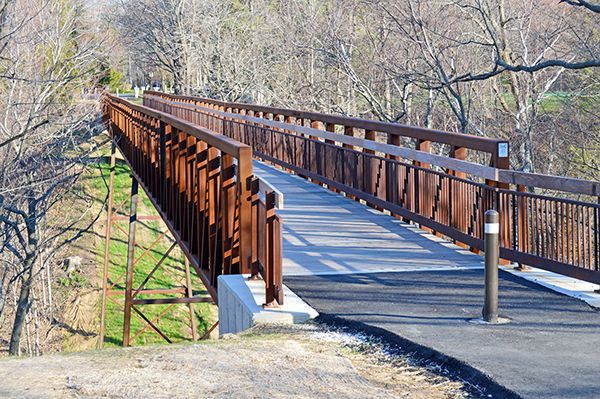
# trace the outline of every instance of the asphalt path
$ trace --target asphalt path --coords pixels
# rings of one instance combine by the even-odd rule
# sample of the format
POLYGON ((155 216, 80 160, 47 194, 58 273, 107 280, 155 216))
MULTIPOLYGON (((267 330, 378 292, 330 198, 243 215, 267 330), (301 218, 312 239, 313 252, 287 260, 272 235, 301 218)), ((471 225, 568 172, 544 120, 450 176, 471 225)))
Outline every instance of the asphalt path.
POLYGON ((500 271, 499 305, 500 315, 510 319, 508 324, 488 325, 473 323, 471 319, 480 319, 483 302, 483 258, 412 226, 310 182, 260 162, 254 162, 254 171, 284 193, 284 208, 277 211, 284 219, 283 242, 283 263, 284 283, 321 314, 320 319, 371 333, 426 360, 431 360, 472 384, 482 397, 503 398, 600 398, 600 314, 585 302, 560 294, 509 273, 500 271))
POLYGON ((507 324, 488 325, 472 322, 480 318, 483 304, 483 269, 473 270, 417 271, 339 275, 284 276, 284 283, 319 312, 324 321, 344 325, 380 336, 425 360, 433 360, 478 387, 484 397, 505 398, 600 398, 600 313, 582 301, 560 294, 500 270, 499 293, 499 315, 511 319, 507 324))

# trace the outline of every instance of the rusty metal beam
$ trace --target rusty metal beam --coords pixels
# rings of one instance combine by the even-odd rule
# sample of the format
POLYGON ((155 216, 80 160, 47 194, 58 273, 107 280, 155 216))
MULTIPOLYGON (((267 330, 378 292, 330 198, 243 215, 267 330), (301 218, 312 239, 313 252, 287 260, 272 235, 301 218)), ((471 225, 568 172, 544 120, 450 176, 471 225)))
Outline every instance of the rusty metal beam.
POLYGON ((142 299, 134 299, 132 302, 133 305, 164 304, 183 304, 206 303, 214 303, 211 297, 183 297, 181 298, 164 298, 142 299))
POLYGON ((123 334, 123 346, 129 346, 130 334, 130 321, 131 319, 133 276, 134 255, 135 249, 135 232, 137 211, 138 195, 138 184, 137 179, 132 178, 130 218, 127 263, 125 295, 124 329, 123 334))

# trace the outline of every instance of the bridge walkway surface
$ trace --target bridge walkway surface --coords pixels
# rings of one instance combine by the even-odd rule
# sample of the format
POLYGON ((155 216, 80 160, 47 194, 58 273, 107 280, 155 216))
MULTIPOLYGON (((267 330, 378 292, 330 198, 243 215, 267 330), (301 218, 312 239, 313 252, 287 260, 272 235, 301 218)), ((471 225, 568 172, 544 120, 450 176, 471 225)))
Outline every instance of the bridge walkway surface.
MULTIPOLYGON (((254 171, 284 193, 284 209, 278 211, 283 218, 284 283, 320 313, 323 320, 371 333, 425 360, 434 360, 481 390, 482 397, 507 398, 600 398, 600 313, 588 304, 501 270, 499 285, 499 314, 511 320, 507 324, 485 325, 471 321, 480 318, 483 304, 483 258, 410 225, 293 175, 260 162, 254 162, 254 171)), ((595 297, 588 285, 587 300, 595 297)))

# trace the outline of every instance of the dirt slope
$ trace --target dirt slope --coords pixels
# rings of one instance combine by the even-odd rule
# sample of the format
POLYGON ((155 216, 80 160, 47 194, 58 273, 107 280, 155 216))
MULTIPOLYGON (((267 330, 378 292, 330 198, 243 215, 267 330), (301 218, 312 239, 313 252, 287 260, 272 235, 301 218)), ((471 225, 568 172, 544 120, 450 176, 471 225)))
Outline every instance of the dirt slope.
POLYGON ((4 359, 0 362, 0 397, 17 398, 87 398, 100 397, 123 398, 200 398, 253 398, 276 397, 311 398, 471 398, 461 384, 422 368, 412 365, 409 358, 393 356, 381 345, 369 343, 369 337, 357 337, 312 326, 297 328, 261 327, 242 336, 196 344, 143 347, 61 354, 36 358, 4 359))

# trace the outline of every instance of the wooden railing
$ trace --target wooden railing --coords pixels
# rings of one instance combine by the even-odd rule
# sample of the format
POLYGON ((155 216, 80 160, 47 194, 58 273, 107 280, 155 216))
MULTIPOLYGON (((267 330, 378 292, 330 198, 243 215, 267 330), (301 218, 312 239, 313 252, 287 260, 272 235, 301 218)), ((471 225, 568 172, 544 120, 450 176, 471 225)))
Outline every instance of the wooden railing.
POLYGON ((255 155, 370 205, 417 223, 422 227, 452 239, 475 250, 484 250, 484 213, 489 209, 497 209, 501 215, 501 257, 509 261, 537 267, 600 284, 600 234, 598 228, 600 205, 593 203, 533 194, 535 187, 597 198, 600 193, 600 183, 596 182, 512 171, 508 170, 508 143, 504 141, 338 116, 189 97, 147 91, 143 100, 146 105, 172 114, 219 132, 251 146, 255 155), (489 158, 489 165, 476 164, 463 160, 467 148, 489 158), (452 158, 428 153, 430 142, 449 145, 452 158), (399 146, 402 137, 416 139, 416 149, 399 146))
POLYGON ((204 284, 214 301, 218 304, 217 287, 218 275, 259 273, 272 280, 266 281, 268 304, 273 305, 273 300, 283 303, 281 271, 273 272, 272 268, 281 268, 281 245, 272 243, 266 246, 257 244, 257 233, 269 225, 273 234, 281 236, 281 223, 268 203, 273 193, 267 193, 267 205, 257 203, 257 181, 252 172, 252 149, 247 145, 228 137, 216 133, 169 114, 145 107, 108 95, 104 101, 104 114, 112 136, 135 177, 140 183, 204 284), (265 265, 264 270, 260 270, 259 264, 265 265))

